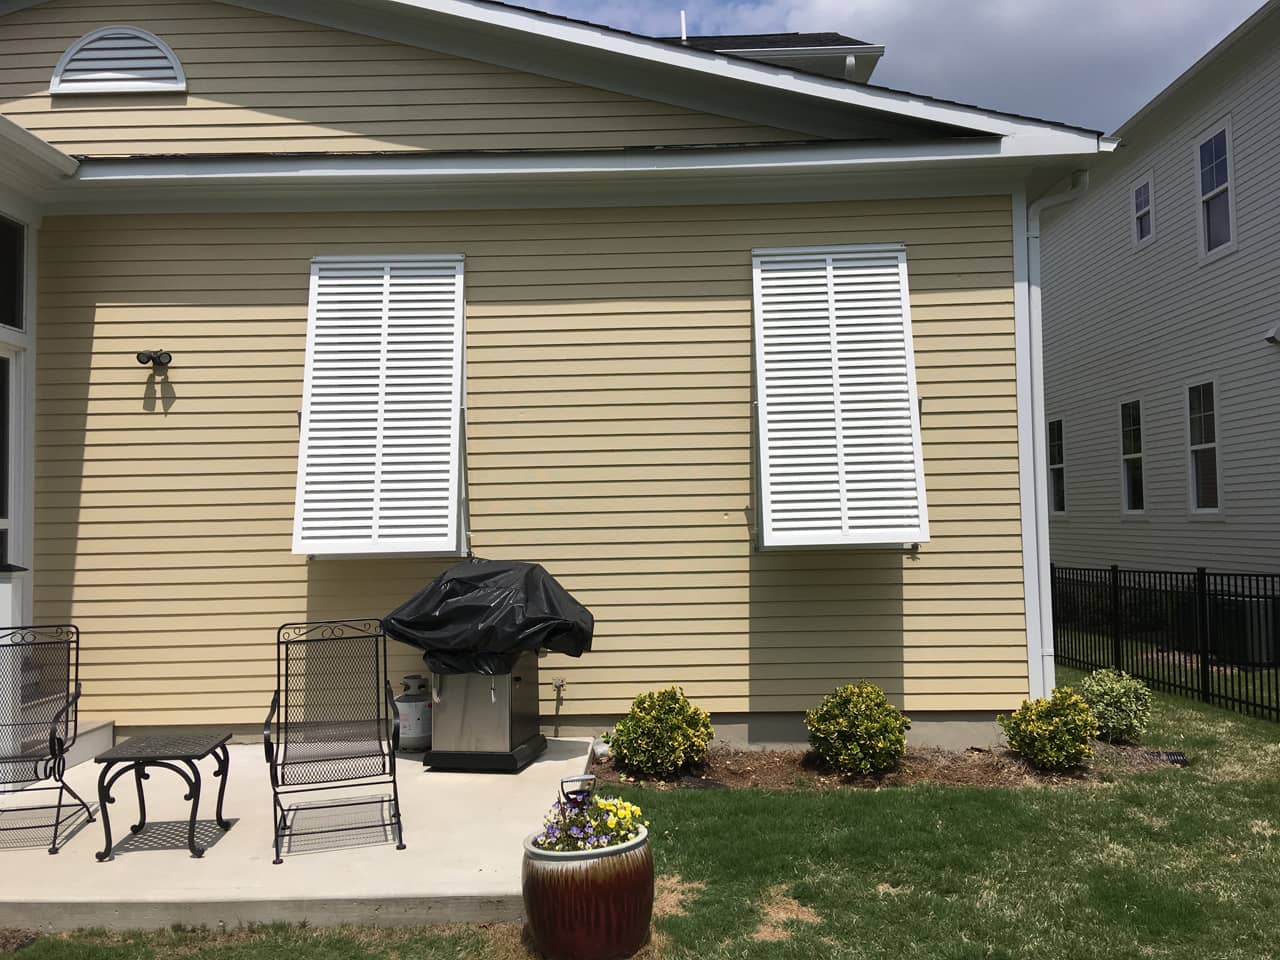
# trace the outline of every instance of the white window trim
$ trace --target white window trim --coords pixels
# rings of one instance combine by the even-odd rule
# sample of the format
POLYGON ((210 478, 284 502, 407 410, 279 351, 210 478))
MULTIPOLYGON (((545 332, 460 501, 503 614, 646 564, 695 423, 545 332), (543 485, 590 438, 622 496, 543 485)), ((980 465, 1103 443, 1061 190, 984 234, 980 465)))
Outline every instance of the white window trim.
POLYGON ((1144 397, 1132 396, 1118 402, 1116 409, 1119 432, 1118 447, 1120 462, 1120 475, 1119 479, 1121 512, 1125 517, 1132 518, 1146 516, 1146 507, 1147 481, 1145 455, 1146 447, 1146 421, 1147 405, 1144 397), (1123 407, 1127 404, 1136 402, 1139 406, 1139 425, 1142 449, 1138 454, 1126 454, 1124 448, 1123 407), (1141 461, 1143 472, 1143 509, 1133 509, 1128 506, 1125 467, 1126 461, 1134 459, 1141 461))
POLYGON ((1045 423, 1045 453, 1046 475, 1048 480, 1047 499, 1047 505, 1050 516, 1061 518, 1069 514, 1071 502, 1068 492, 1066 481, 1067 474, 1066 469, 1067 460, 1066 453, 1066 429, 1065 418, 1051 414, 1046 416, 1045 423), (1051 436, 1051 425, 1055 422, 1061 423, 1062 439, 1062 460, 1060 464, 1054 465, 1051 460, 1052 441, 1051 436), (1053 485, 1054 470, 1062 470, 1065 509, 1061 510, 1056 509, 1053 485))
POLYGON ((1222 515, 1225 498, 1222 480, 1222 449, 1223 445, 1220 380, 1215 376, 1206 376, 1187 381, 1182 388, 1182 404, 1186 453, 1187 506, 1192 518, 1214 519, 1222 515), (1215 441, 1211 444, 1192 445, 1190 421, 1190 388, 1210 384, 1213 390, 1214 406, 1215 441), (1194 450, 1215 447, 1215 464, 1218 499, 1218 506, 1211 508, 1199 508, 1196 503, 1194 450))
POLYGON ((1130 226, 1130 237, 1134 251, 1144 249, 1153 243, 1156 237, 1156 202, 1153 172, 1149 169, 1131 183, 1129 187, 1127 208, 1130 226), (1149 234, 1144 238, 1140 238, 1138 234, 1138 220, 1139 212, 1134 208, 1136 190, 1145 184, 1148 188, 1149 204, 1145 211, 1149 214, 1151 228, 1149 234))
POLYGON ((1234 141, 1230 114, 1206 128, 1196 137, 1192 147, 1193 161, 1196 231, 1200 264, 1207 264, 1236 251, 1238 243, 1238 228, 1236 214, 1236 178, 1234 170, 1234 141), (1207 140, 1224 130, 1226 134, 1228 177, 1227 186, 1219 188, 1206 197, 1201 190, 1200 147, 1207 140), (1231 236, 1229 242, 1211 251, 1207 249, 1207 238, 1204 211, 1205 201, 1223 190, 1228 193, 1228 213, 1231 236))
POLYGON ((856 244, 752 249, 753 343, 757 422, 753 445, 758 472, 757 484, 759 543, 760 549, 790 549, 833 546, 864 547, 906 546, 928 542, 930 538, 918 391, 911 317, 906 245, 902 243, 856 244), (801 258, 877 253, 899 254, 899 270, 910 427, 913 448, 918 520, 915 525, 881 530, 875 540, 854 539, 844 531, 829 535, 775 533, 770 529, 768 492, 770 475, 763 439, 769 428, 765 405, 760 399, 761 379, 765 366, 764 339, 760 334, 759 307, 762 302, 761 266, 764 259, 792 257, 801 258))
POLYGON ((16 575, 12 593, 12 625, 22 625, 33 621, 34 536, 35 424, 35 379, 36 270, 38 233, 37 221, 0 207, 0 215, 25 227, 23 330, 0 326, 0 352, 11 360, 11 388, 14 405, 10 445, 9 561, 32 571, 16 575))
POLYGON ((132 25, 118 24, 101 28, 84 35, 67 49, 56 64, 50 84, 50 94, 56 96, 87 95, 118 93, 182 93, 187 91, 187 81, 185 71, 178 57, 166 42, 151 32, 132 25), (95 81, 90 85, 64 86, 63 76, 66 69, 73 59, 83 48, 106 35, 122 32, 133 34, 140 40, 153 45, 168 59, 175 73, 174 80, 107 80, 95 81))
POLYGON ((320 267, 326 264, 377 264, 423 262, 464 264, 463 254, 426 255, 327 256, 312 258, 310 269, 306 350, 299 438, 299 450, 294 515, 293 553, 303 555, 330 558, 368 557, 441 557, 466 556, 469 552, 469 530, 466 473, 466 401, 465 272, 461 275, 456 291, 459 324, 455 370, 457 397, 457 439, 454 469, 454 533, 452 545, 442 548, 420 543, 403 543, 390 550, 370 540, 356 543, 342 543, 304 538, 302 532, 302 511, 305 477, 304 461, 311 406, 312 366, 315 343, 315 323, 320 267))

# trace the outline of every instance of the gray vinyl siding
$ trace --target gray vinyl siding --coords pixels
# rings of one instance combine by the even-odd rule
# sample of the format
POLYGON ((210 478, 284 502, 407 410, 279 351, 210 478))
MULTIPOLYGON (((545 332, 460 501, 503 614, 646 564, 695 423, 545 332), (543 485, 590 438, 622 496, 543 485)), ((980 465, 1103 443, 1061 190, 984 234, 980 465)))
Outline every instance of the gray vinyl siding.
POLYGON ((1052 557, 1059 564, 1280 571, 1280 348, 1264 340, 1280 319, 1280 15, 1274 13, 1214 66, 1125 135, 1125 145, 1094 169, 1086 196, 1047 218, 1043 231, 1043 291, 1047 417, 1064 421, 1067 512, 1050 517, 1052 557), (1229 115, 1234 166, 1236 251, 1202 263, 1199 251, 1199 205, 1194 155, 1201 132, 1229 115), (1215 380, 1221 508, 1216 516, 1193 515, 1190 509, 1186 387, 1215 380), (1141 399, 1146 511, 1139 517, 1121 512, 1120 403, 1141 399), (1132 183, 1149 170, 1153 173, 1155 241, 1135 251, 1131 238, 1132 183))

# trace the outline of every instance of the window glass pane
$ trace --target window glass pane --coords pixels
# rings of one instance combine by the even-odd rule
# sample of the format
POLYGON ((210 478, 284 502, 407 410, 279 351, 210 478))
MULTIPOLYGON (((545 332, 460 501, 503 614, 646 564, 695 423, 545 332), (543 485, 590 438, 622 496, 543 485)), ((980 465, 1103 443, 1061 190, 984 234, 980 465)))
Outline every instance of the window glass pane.
MULTIPOLYGON (((9 520, 11 488, 9 453, 11 430, 10 422, 13 411, 10 393, 11 389, 11 379, 10 358, 0 356, 0 520, 9 520)), ((8 562, 8 532, 7 523, 0 530, 0 566, 8 562)))
POLYGON ((1065 512, 1065 470, 1061 467, 1051 468, 1052 496, 1052 508, 1054 512, 1065 512))
POLYGON ((1128 455, 1142 453, 1140 406, 1138 402, 1134 401, 1122 405, 1121 409, 1123 454, 1128 455))
POLYGON ((1206 249, 1210 251, 1230 242, 1231 234, 1229 199, 1229 190, 1224 190, 1204 202, 1204 206, 1206 249))
POLYGON ((1217 474, 1216 447, 1208 447, 1203 449, 1193 451, 1194 488, 1195 504, 1198 509, 1216 509, 1219 504, 1219 496, 1217 474))
POLYGON ((0 217, 0 324, 21 329, 23 325, 23 289, 25 277, 25 228, 19 224, 0 217))
POLYGON ((1228 172, 1227 159, 1224 157, 1215 161, 1214 170, 1214 182, 1216 188, 1228 184, 1228 172))
POLYGON ((1206 383, 1198 386, 1199 396, 1199 412, 1203 415, 1207 415, 1211 416, 1215 411, 1214 394, 1214 387, 1213 383, 1206 383))
POLYGON ((1063 463, 1064 456, 1062 430, 1062 421, 1057 420, 1049 422, 1048 433, 1048 458, 1051 466, 1063 463))
POLYGON ((10 392, 11 384, 10 358, 0 356, 0 519, 9 519, 10 479, 9 448, 10 444, 10 423, 12 412, 10 392))
POLYGON ((1137 236, 1139 240, 1146 239, 1151 233, 1151 214, 1148 212, 1144 212, 1137 217, 1137 236))
POLYGON ((1213 142, 1211 138, 1200 145, 1200 167, 1203 170, 1212 166, 1214 158, 1213 153, 1213 142))
POLYGON ((1124 460, 1124 467, 1125 505, 1126 509, 1136 511, 1144 509, 1144 500, 1142 462, 1141 457, 1134 457, 1124 460))
POLYGON ((1149 184, 1144 183, 1135 190, 1135 212, 1140 213, 1148 208, 1150 204, 1150 188, 1149 184))

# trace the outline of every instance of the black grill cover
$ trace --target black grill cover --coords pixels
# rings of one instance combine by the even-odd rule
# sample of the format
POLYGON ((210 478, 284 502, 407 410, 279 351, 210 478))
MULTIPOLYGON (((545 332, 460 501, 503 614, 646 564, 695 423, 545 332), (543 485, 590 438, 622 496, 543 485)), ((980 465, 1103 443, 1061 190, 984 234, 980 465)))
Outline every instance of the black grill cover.
POLYGON ((436 674, 475 673, 493 675, 509 674, 521 652, 545 649, 578 657, 591 647, 594 617, 537 563, 472 559, 452 567, 382 621, 385 635, 423 650, 428 667, 436 674))

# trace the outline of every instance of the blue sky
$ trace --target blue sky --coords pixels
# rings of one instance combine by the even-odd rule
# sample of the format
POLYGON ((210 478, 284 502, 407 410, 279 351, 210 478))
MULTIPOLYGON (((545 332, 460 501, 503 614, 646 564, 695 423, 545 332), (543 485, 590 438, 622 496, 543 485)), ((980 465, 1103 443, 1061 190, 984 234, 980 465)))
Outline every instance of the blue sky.
POLYGON ((688 10, 690 33, 801 31, 838 31, 888 48, 873 80, 888 86, 1111 131, 1259 7, 1260 0, 1022 0, 594 0, 512 0, 518 4, 652 35, 678 35, 680 8, 688 10))

